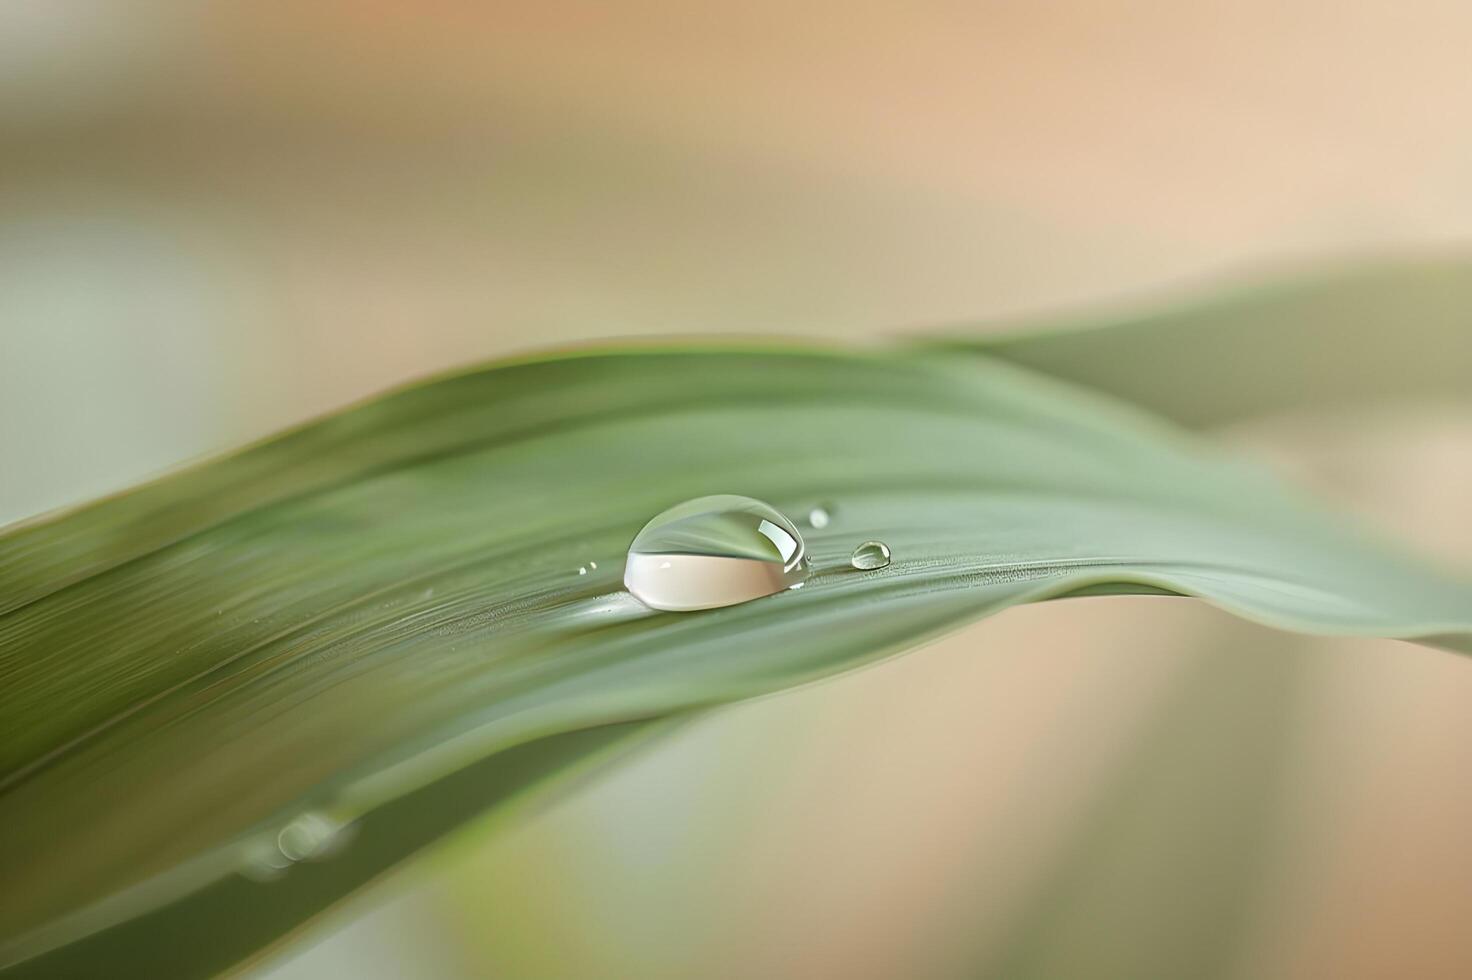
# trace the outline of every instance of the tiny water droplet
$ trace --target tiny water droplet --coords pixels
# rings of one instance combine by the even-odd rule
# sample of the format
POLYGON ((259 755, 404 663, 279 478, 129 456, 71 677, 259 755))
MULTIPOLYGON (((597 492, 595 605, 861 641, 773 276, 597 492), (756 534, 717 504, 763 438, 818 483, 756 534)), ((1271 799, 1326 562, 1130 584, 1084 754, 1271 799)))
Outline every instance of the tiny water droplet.
POLYGON ((855 569, 870 570, 881 569, 888 566, 891 561, 891 551, 885 543, 878 541, 866 541, 857 547, 852 553, 850 562, 855 569))
POLYGON ((588 572, 588 568, 585 566, 580 566, 577 573, 581 576, 585 576, 588 572))
POLYGON ((589 561, 589 568, 596 570, 598 566, 597 565, 596 561, 589 561))
POLYGON ((825 529, 832 521, 833 511, 832 505, 820 504, 815 506, 808 512, 808 524, 815 529, 825 529))
POLYGON ((625 587, 648 607, 668 611, 689 611, 733 605, 770 595, 801 585, 809 569, 804 543, 796 527, 776 509, 756 499, 734 495, 717 495, 693 499, 664 511, 644 526, 630 546, 624 577, 625 587))

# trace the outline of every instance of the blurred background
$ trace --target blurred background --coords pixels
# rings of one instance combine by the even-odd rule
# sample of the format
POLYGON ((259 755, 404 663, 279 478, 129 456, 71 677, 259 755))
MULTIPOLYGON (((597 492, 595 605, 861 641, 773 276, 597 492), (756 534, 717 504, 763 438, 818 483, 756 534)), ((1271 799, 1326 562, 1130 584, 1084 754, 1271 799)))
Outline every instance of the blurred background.
MULTIPOLYGON (((630 334, 758 333, 864 341, 909 330, 1050 316, 1091 306, 1148 302, 1340 257, 1459 252, 1472 238, 1472 8, 1459 0, 949 3, 499 3, 306 0, 239 5, 0 1, 0 524, 85 499, 435 370, 511 352, 630 334)), ((1472 977, 1472 672, 1453 656, 1404 644, 1286 638, 1182 600, 1090 599, 1015 610, 911 656, 831 683, 724 710, 526 818, 470 827, 246 968, 250 977, 1005 977, 1472 977)), ((1472 401, 1267 419, 1213 434, 1424 553, 1472 572, 1472 401)))

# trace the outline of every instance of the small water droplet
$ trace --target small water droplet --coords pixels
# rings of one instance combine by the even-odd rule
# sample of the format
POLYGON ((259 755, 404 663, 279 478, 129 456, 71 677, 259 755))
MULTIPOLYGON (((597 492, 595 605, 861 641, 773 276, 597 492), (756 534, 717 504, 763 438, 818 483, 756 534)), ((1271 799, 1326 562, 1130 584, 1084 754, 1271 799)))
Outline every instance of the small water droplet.
POLYGON ((773 507, 753 498, 733 495, 718 495, 693 499, 662 512, 643 527, 630 546, 623 582, 632 594, 651 608, 669 611, 689 611, 734 605, 780 592, 803 583, 809 567, 804 544, 795 526, 773 507))
POLYGON ((861 544, 852 553, 850 563, 855 569, 868 570, 882 569, 891 563, 891 551, 884 542, 870 540, 861 544))
POLYGON ((596 561, 589 561, 589 568, 595 570, 598 568, 596 561))
POLYGON ((831 505, 821 504, 815 506, 808 512, 808 524, 815 529, 825 529, 831 522, 833 514, 833 509, 831 505))
POLYGON ((577 573, 581 576, 585 576, 588 572, 588 568, 585 566, 580 566, 577 573))

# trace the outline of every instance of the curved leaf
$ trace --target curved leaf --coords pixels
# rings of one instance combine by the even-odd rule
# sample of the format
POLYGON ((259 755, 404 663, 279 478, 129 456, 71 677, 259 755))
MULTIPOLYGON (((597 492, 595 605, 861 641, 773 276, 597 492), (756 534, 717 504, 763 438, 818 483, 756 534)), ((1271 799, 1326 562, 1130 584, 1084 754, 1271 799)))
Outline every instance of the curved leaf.
MULTIPOLYGON (((0 536, 0 827, 0 963, 33 955, 199 888, 249 861, 304 809, 351 821, 504 749, 558 733, 663 716, 777 690, 852 668, 1014 603, 1067 595, 1130 591, 1196 594, 1262 623, 1298 630, 1419 637, 1461 646, 1472 623, 1470 590, 1344 529, 1262 475, 1205 451, 1168 426, 1073 389, 988 360, 917 354, 715 348, 614 350, 511 363, 406 390, 131 492, 0 536), (803 589, 702 614, 655 614, 620 590, 623 549, 647 518, 681 499, 711 493, 750 494, 798 517, 819 501, 834 505, 832 523, 806 533, 815 572, 803 589), (887 541, 896 559, 886 570, 849 568, 849 550, 868 537, 887 541)), ((301 876, 288 875, 236 909, 242 923, 284 901, 301 876)), ((336 860, 375 870, 383 855, 349 846, 336 860)))
POLYGON ((989 336, 972 334, 941 340, 941 345, 973 349, 1061 378, 1089 385, 1183 423, 1205 427, 1294 409, 1468 397, 1472 384, 1472 261, 1455 258, 1347 268, 1145 314, 1098 318, 1042 329, 1028 328, 989 336))
POLYGON ((220 877, 182 899, 134 917, 20 964, 6 975, 48 977, 213 976, 281 941, 302 923, 350 893, 370 883, 382 871, 459 826, 478 811, 494 809, 504 817, 508 808, 538 806, 576 777, 624 756, 666 732, 668 722, 630 722, 569 732, 528 743, 495 754, 421 790, 390 802, 353 826, 351 860, 312 861, 292 869, 290 882, 261 881, 235 874, 220 877))

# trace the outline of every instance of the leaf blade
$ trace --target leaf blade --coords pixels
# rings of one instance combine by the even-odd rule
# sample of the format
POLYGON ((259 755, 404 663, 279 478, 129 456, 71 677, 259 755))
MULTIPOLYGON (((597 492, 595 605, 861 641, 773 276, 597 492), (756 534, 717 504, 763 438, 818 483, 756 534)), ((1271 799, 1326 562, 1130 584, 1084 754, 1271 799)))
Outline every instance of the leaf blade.
POLYGON ((1259 474, 1205 451, 1174 430, 1108 402, 1001 364, 906 354, 724 348, 601 352, 503 365, 408 390, 111 501, 0 537, 0 584, 12 600, 0 621, 2 820, 10 830, 0 860, 13 899, 0 902, 0 935, 14 939, 205 854, 242 848, 308 806, 361 814, 514 745, 567 732, 713 706, 849 670, 1007 605, 1093 589, 1193 593, 1273 626, 1333 632, 1460 637, 1469 627, 1468 590, 1347 532, 1259 474), (646 518, 681 499, 725 491, 758 496, 795 515, 817 500, 839 501, 831 526, 808 533, 817 573, 802 590, 700 615, 652 615, 618 589, 622 550, 646 518), (856 573, 843 562, 852 544, 870 537, 889 541, 896 561, 882 572, 856 573), (86 805, 98 795, 119 801, 104 811, 86 805))
POLYGON ((940 346, 975 350, 1059 378, 1091 387, 1192 427, 1204 428, 1297 410, 1467 398, 1472 370, 1472 263, 1456 256, 1439 259, 1352 265, 1143 312, 979 335, 969 331, 935 339, 940 346))

